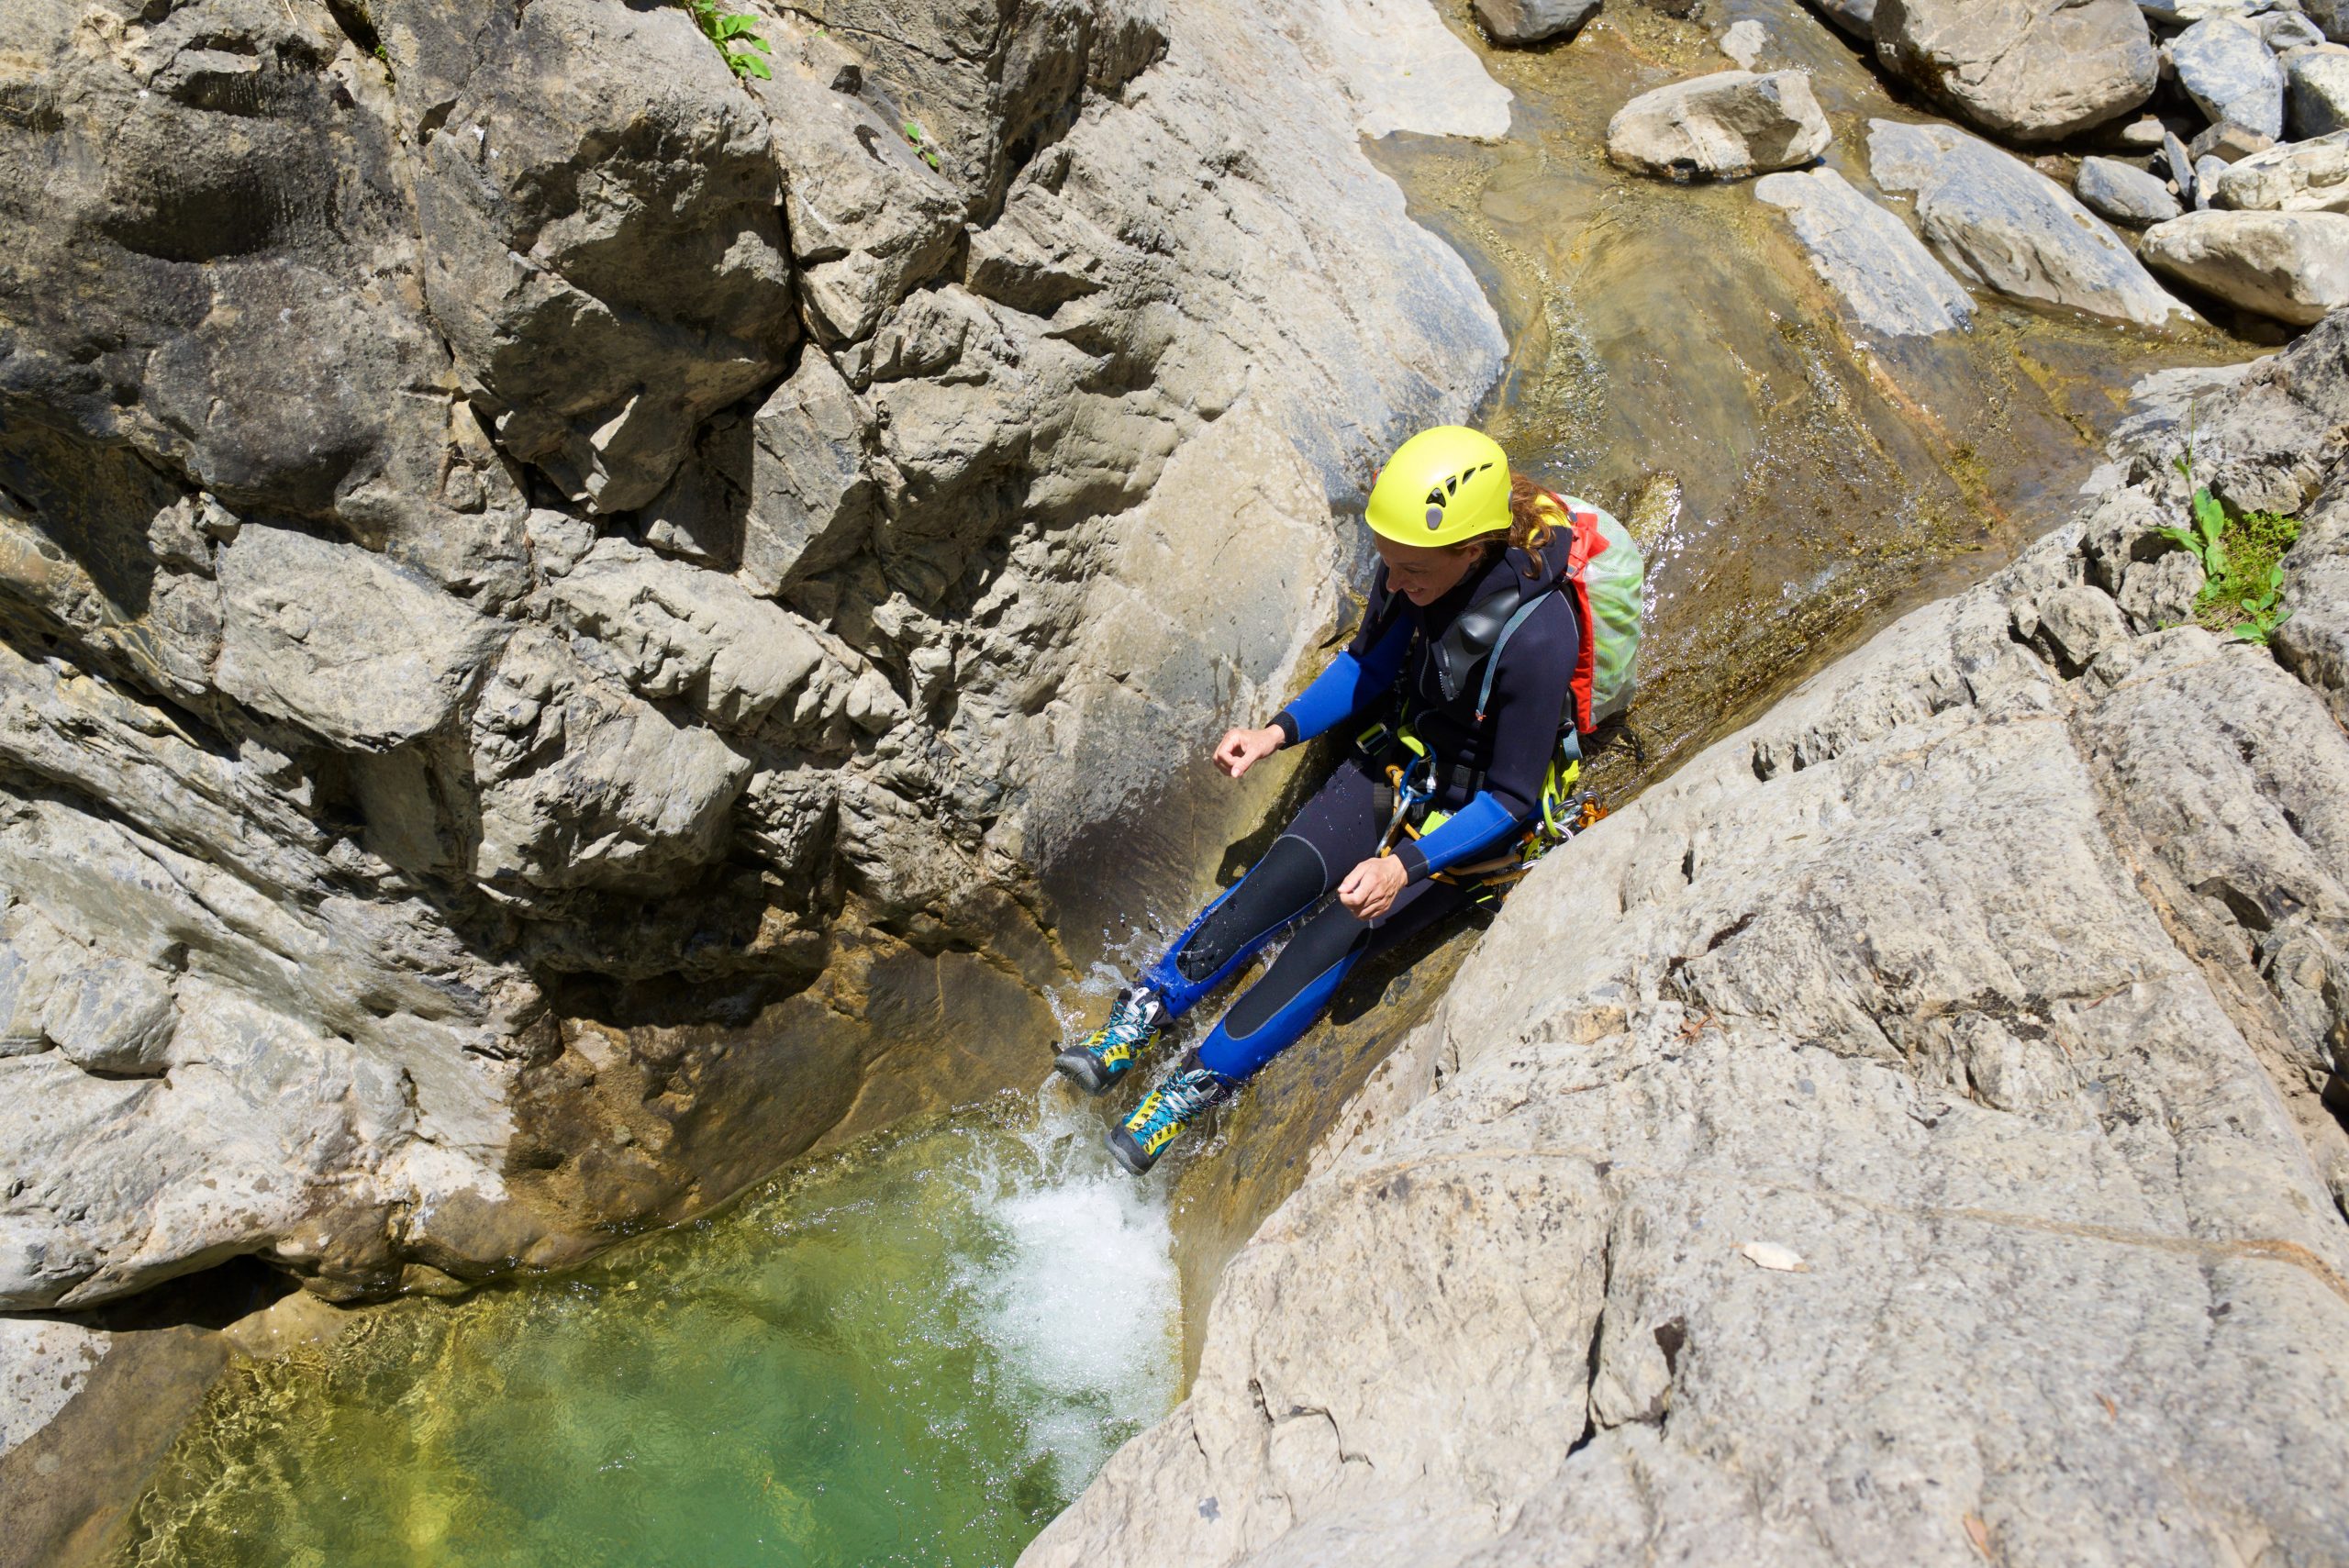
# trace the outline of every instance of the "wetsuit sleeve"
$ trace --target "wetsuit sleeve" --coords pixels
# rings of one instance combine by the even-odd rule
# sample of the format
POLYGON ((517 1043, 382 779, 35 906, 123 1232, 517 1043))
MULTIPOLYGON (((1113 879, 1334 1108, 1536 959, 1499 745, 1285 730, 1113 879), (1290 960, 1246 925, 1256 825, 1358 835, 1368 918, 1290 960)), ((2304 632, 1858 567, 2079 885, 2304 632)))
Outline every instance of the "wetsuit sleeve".
POLYGON ((1399 676, 1413 631, 1412 622, 1401 614, 1387 616, 1382 628, 1373 616, 1347 651, 1338 656, 1308 688, 1275 717, 1274 725, 1283 731, 1286 745, 1311 739, 1370 706, 1391 691, 1399 676))
POLYGON ((1501 651, 1501 665, 1495 674, 1493 705, 1485 720, 1493 738, 1491 759, 1483 789, 1432 832, 1397 847, 1411 883, 1453 864, 1488 857, 1535 812, 1564 716, 1580 639, 1576 617, 1562 595, 1553 595, 1520 628, 1501 651))

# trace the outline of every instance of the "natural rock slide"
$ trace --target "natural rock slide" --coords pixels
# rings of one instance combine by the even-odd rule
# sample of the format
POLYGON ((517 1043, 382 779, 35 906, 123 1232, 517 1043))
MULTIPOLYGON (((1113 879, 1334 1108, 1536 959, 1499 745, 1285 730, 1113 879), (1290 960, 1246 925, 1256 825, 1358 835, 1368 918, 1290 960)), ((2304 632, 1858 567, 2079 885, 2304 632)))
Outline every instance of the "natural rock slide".
POLYGON ((1539 867, 1510 900, 1434 1014, 1381 1069, 1300 1190, 1261 1228, 1220 1281, 1192 1393, 1170 1419, 1121 1451, 1021 1562, 1360 1563, 1876 1562, 2337 1563, 2349 1557, 2348 1140, 2335 1118, 2349 993, 2349 315, 2340 315, 2222 393, 2123 427, 2106 484, 2078 514, 1985 584, 1912 613, 1539 867), (2189 486, 2172 465, 2191 441, 2196 477, 2238 506, 2306 517, 2275 651, 2187 625, 2201 572, 2155 531, 2185 515, 2189 486))

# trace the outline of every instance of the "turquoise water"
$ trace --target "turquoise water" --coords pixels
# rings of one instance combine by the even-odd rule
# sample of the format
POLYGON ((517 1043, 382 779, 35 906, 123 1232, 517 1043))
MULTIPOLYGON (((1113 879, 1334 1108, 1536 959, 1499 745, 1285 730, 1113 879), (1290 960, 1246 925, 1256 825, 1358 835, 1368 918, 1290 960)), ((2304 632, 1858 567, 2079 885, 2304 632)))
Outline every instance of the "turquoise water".
POLYGON ((1122 1440, 1172 1407, 1178 1372, 1177 1287, 1160 1190, 1115 1172, 1098 1150, 1098 1123, 1056 1087, 874 1141, 775 1180, 718 1217, 629 1244, 579 1273, 443 1303, 411 1301, 370 1315, 333 1343, 234 1374, 216 1390, 138 1507, 125 1563, 287 1568, 466 1568, 470 1565, 985 1565, 1008 1563, 1122 1440))

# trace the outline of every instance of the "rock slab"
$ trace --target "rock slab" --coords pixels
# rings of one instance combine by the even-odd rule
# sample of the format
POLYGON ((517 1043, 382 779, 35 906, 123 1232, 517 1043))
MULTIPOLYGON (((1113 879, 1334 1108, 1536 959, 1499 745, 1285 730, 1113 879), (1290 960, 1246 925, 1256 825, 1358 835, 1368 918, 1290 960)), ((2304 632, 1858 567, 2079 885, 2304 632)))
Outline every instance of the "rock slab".
POLYGON ((2178 216, 2183 208, 2165 183, 2135 166, 2109 158, 2092 156, 2082 160, 2075 183, 2075 193, 2084 206, 2110 221, 2139 228, 2178 216))
POLYGON ((1789 71, 1759 75, 1733 70, 1670 84, 1634 97, 1609 121, 1606 136, 1609 156, 1617 165, 1643 173, 1683 181, 1703 178, 1739 178, 1760 172, 1796 167, 1814 161, 1825 149, 1832 134, 1804 72, 1789 71))
POLYGON ((1854 318, 1867 330, 1895 337, 1924 337, 1965 327, 1971 320, 1975 306, 1965 289, 1896 216, 1865 197, 1832 169, 1765 175, 1753 188, 1757 199, 1784 209, 1817 274, 1843 302, 1854 318))
POLYGON ((1914 193, 1921 232, 1960 277, 2007 295, 2154 328, 2191 314, 2154 281, 2113 232, 2055 183, 2021 161, 1954 127, 1879 120, 1870 121, 1869 159, 1874 180, 1888 192, 1914 193))
POLYGON ((2211 122, 2232 122, 2273 139, 2284 132, 2285 72, 2254 28, 2230 18, 2213 17, 2196 23, 2164 47, 2180 85, 2211 122))
POLYGON ((2349 212, 2349 129, 2298 143, 2292 143, 2238 161, 2217 176, 2214 206, 2225 209, 2349 212))

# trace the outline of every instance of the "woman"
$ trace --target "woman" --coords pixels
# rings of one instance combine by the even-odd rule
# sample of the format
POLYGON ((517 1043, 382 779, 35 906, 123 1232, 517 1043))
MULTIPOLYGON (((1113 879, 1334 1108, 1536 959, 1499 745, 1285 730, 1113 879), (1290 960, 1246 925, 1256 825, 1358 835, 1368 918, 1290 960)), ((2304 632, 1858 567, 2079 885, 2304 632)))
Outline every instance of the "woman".
POLYGON ((1382 563, 1363 625, 1346 651, 1264 728, 1230 729, 1215 747, 1215 762, 1235 780, 1275 751, 1348 723, 1359 728, 1380 717, 1406 763, 1399 822, 1386 755, 1350 755, 1237 886, 1212 903, 1118 999, 1107 1024, 1055 1064, 1094 1094, 1119 1080, 1169 1025, 1335 891, 1190 1056, 1108 1136, 1111 1151, 1134 1174, 1145 1173, 1185 1126, 1238 1087, 1312 1025, 1352 967, 1463 908, 1476 889, 1437 874, 1506 854, 1537 810, 1568 705, 1584 629, 1564 584, 1572 533, 1554 499, 1509 468, 1500 446, 1474 429, 1441 426, 1406 441, 1377 476, 1365 512, 1382 563))

